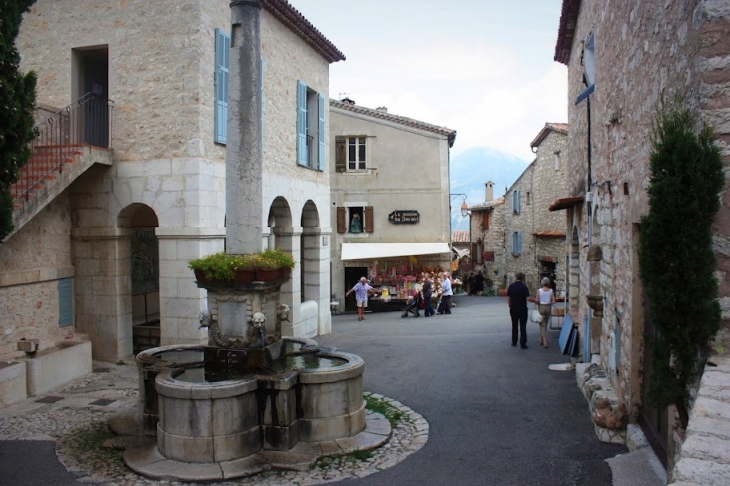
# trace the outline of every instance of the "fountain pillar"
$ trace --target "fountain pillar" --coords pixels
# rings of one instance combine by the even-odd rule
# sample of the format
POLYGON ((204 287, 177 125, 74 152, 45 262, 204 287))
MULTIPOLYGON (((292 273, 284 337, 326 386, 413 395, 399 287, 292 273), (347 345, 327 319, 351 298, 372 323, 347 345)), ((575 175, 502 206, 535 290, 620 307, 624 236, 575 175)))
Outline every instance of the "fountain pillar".
POLYGON ((260 39, 260 0, 234 0, 230 2, 232 24, 231 35, 226 158, 226 236, 227 252, 233 254, 255 253, 262 251, 263 217, 262 172, 262 91, 260 39))

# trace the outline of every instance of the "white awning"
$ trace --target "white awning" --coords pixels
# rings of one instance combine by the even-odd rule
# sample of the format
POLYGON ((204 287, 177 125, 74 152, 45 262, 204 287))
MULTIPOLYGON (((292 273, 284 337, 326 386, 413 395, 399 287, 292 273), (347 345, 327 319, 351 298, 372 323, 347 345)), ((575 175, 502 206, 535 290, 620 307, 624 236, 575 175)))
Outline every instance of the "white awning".
POLYGON ((439 254, 450 254, 451 252, 448 243, 342 243, 341 261, 370 259, 394 257, 439 254))

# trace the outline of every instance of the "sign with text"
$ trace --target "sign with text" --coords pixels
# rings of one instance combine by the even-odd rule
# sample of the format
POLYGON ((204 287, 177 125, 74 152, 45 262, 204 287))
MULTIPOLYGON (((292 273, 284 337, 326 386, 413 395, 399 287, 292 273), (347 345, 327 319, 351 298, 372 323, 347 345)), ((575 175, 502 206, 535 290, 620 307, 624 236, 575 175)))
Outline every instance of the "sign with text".
POLYGON ((486 251, 482 252, 482 261, 489 262, 494 262, 495 260, 495 252, 493 251, 486 251))
POLYGON ((420 213, 416 210, 396 210, 389 214, 388 219, 390 223, 395 224, 415 224, 419 223, 420 219, 420 213))

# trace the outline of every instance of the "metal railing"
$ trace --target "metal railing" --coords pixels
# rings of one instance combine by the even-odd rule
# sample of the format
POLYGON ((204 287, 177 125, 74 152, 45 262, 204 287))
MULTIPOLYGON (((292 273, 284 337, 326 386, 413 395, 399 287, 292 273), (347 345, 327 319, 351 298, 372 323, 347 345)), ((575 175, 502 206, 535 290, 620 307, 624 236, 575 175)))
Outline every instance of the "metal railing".
POLYGON ((31 143, 31 155, 26 165, 19 170, 18 181, 10 186, 12 200, 29 199, 34 188, 39 187, 45 180, 54 178, 53 172, 63 173, 65 163, 84 147, 93 146, 111 149, 112 118, 113 102, 97 95, 88 93, 80 99, 57 112, 36 126, 37 136, 31 143))

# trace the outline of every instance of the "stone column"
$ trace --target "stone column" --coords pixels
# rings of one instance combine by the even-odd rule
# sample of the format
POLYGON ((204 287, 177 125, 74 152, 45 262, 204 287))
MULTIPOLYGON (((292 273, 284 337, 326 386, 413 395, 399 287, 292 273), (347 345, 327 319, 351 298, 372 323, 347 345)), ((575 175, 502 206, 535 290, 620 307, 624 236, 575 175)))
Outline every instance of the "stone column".
POLYGON ((226 162, 226 204, 227 226, 226 230, 227 252, 233 254, 254 253, 262 250, 263 209, 262 186, 262 152, 261 148, 262 124, 262 110, 260 47, 260 0, 233 0, 230 5, 232 26, 231 35, 226 162))

